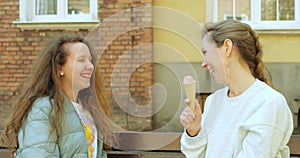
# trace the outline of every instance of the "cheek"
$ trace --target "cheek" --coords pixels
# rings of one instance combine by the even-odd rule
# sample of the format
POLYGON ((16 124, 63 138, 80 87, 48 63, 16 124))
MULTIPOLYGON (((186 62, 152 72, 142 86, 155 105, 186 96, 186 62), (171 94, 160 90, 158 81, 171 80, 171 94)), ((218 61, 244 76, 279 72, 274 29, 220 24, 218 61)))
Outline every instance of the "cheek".
POLYGON ((74 75, 80 74, 81 72, 81 70, 82 72, 84 68, 84 64, 80 63, 76 62, 78 63, 74 63, 73 67, 73 71, 74 75))
POLYGON ((72 65, 70 65, 66 71, 67 71, 66 74, 65 78, 66 77, 69 83, 70 81, 71 83, 76 82, 79 78, 80 73, 80 69, 76 66, 76 64, 72 65))
POLYGON ((216 56, 217 53, 213 54, 207 54, 207 56, 205 58, 208 63, 212 65, 215 65, 221 62, 220 58, 217 54, 216 56))

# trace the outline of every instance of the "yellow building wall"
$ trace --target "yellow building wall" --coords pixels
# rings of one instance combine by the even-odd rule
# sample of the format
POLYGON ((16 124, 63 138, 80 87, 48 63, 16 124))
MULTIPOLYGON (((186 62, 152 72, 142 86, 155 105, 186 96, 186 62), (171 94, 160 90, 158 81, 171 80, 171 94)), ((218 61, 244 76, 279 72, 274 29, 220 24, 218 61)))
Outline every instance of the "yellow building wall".
POLYGON ((300 61, 300 52, 299 48, 300 44, 300 36, 299 34, 289 35, 283 35, 285 34, 277 35, 271 35, 259 34, 260 39, 262 44, 262 47, 264 54, 263 60, 266 62, 290 63, 299 63, 300 61))
MULTIPOLYGON (((154 23, 154 42, 156 43, 154 47, 154 60, 157 62, 201 62, 203 58, 200 52, 201 48, 201 32, 194 31, 194 36, 198 36, 196 40, 187 39, 184 35, 186 30, 189 30, 191 34, 195 28, 189 22, 193 21, 198 24, 205 23, 206 11, 205 0, 154 0, 154 6, 161 8, 160 9, 167 8, 172 10, 169 12, 174 12, 174 17, 172 14, 168 15, 162 11, 155 12, 154 23), (183 18, 189 19, 186 22, 183 18), (175 29, 171 28, 175 27, 175 29)), ((260 39, 263 45, 264 56, 263 60, 266 62, 274 62, 291 63, 300 62, 300 52, 299 48, 300 42, 300 34, 292 31, 288 31, 289 35, 283 33, 278 29, 275 33, 267 34, 263 31, 258 31, 260 39)))
POLYGON ((154 41, 159 45, 154 47, 154 60, 157 62, 186 62, 184 61, 193 62, 202 61, 202 57, 200 53, 201 44, 202 43, 198 41, 201 40, 201 33, 199 30, 192 32, 196 28, 195 24, 204 23, 205 21, 205 0, 154 0, 154 6, 159 8, 159 10, 168 10, 169 16, 164 13, 159 12, 154 12, 154 41), (159 27, 163 24, 163 28, 159 27), (187 33, 187 38, 185 36, 187 33), (184 56, 183 58, 180 56, 184 56))

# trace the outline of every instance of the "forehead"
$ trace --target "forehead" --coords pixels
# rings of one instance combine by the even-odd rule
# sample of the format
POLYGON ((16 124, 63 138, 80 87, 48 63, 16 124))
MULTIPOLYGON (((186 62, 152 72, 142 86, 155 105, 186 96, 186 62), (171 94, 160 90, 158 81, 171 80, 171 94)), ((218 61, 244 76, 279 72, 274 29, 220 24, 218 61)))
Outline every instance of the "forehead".
POLYGON ((88 54, 90 55, 90 53, 89 49, 86 44, 85 44, 81 42, 75 42, 73 43, 65 43, 64 45, 64 49, 70 54, 76 56, 88 54))
POLYGON ((203 36, 202 43, 202 49, 206 49, 212 46, 213 45, 215 45, 211 38, 208 34, 206 34, 203 36))

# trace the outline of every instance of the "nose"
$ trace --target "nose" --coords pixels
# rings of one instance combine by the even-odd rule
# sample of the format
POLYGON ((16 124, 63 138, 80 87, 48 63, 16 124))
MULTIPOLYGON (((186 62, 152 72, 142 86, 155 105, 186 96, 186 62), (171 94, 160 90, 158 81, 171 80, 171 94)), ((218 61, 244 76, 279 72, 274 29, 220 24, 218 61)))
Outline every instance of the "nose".
POLYGON ((94 65, 90 62, 88 62, 87 66, 86 64, 86 69, 90 69, 93 70, 94 69, 94 65))
POLYGON ((204 60, 201 65, 202 68, 207 68, 207 64, 205 60, 204 60))

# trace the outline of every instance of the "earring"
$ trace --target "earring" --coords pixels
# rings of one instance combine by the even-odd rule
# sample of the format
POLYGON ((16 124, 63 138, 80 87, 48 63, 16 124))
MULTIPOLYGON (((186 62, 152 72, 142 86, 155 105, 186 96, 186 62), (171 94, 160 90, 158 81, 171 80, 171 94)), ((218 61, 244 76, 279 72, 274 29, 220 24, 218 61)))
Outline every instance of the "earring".
POLYGON ((60 76, 63 77, 64 76, 64 72, 60 72, 60 76))

